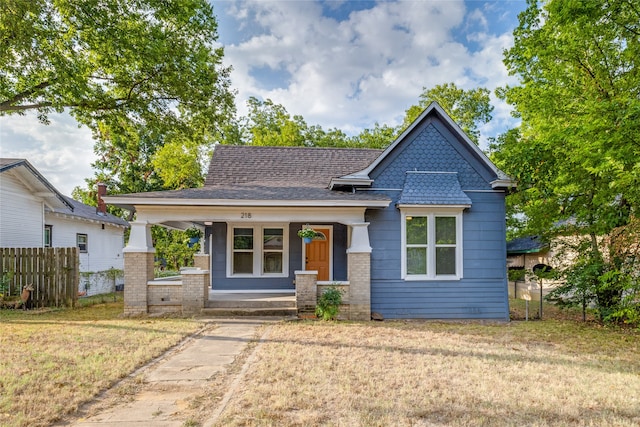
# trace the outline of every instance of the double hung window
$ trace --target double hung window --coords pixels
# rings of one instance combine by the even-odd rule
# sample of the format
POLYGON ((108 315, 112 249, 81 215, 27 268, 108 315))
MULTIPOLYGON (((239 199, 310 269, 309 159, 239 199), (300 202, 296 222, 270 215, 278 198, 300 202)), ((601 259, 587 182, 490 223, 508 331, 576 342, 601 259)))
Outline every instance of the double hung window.
POLYGON ((402 277, 408 280, 460 279, 462 275, 462 212, 432 211, 421 209, 419 210, 407 210, 402 212, 402 277))
POLYGON ((229 226, 230 243, 229 241, 228 276, 245 276, 260 277, 267 276, 286 277, 288 273, 288 254, 286 250, 288 235, 288 228, 284 226, 260 225, 246 226, 229 226))

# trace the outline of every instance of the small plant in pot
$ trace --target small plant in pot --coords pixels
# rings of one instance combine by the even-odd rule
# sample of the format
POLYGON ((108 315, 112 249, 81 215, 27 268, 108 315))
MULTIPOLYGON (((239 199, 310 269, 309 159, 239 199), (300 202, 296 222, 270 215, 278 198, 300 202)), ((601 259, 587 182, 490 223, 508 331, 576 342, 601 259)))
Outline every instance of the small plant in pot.
POLYGON ((305 243, 311 243, 312 239, 315 237, 316 233, 312 228, 303 228, 297 232, 298 236, 302 238, 303 239, 305 243))

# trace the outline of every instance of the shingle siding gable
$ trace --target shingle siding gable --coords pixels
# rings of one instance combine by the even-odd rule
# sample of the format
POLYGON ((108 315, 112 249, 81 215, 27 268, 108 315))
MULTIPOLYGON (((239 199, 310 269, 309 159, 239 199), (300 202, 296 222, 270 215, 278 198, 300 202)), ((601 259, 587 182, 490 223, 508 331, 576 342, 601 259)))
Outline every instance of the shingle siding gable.
POLYGON ((451 140, 452 136, 447 135, 443 128, 438 129, 437 124, 432 122, 421 128, 417 129, 415 136, 409 135, 406 141, 397 147, 398 151, 384 161, 372 172, 371 176, 374 180, 374 187, 383 186, 387 188, 403 188, 406 171, 457 172, 459 182, 463 190, 491 190, 490 181, 481 175, 476 168, 469 163, 475 160, 470 156, 463 156, 455 145, 455 141, 451 140))

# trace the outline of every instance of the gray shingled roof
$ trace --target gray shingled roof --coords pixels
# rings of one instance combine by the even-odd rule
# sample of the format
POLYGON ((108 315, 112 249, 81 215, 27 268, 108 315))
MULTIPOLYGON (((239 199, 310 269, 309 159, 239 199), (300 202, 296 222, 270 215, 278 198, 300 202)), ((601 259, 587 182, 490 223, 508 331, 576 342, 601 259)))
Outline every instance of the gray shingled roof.
POLYGON ((402 193, 400 198, 397 204, 418 205, 471 205, 472 203, 468 196, 462 191, 457 177, 457 173, 447 172, 407 172, 402 193))
POLYGON ((210 164, 205 186, 255 183, 260 185, 264 184, 289 186, 327 188, 332 178, 340 177, 365 168, 381 154, 383 150, 367 149, 295 147, 244 146, 218 145, 215 149, 210 164))
POLYGON ((549 245, 541 240, 538 236, 525 236, 527 237, 516 238, 511 240, 507 242, 507 254, 516 254, 533 253, 537 253, 549 247, 549 245))
POLYGON ((310 186, 300 186, 293 182, 283 182, 271 181, 263 184, 249 183, 244 183, 232 185, 210 185, 199 188, 139 193, 124 195, 116 195, 112 197, 139 199, 187 199, 191 201, 200 200, 206 201, 213 200, 271 200, 294 201, 333 200, 345 201, 349 200, 356 201, 372 200, 389 201, 388 196, 366 192, 360 192, 354 193, 350 191, 345 192, 310 186))
POLYGON ((108 213, 101 215, 97 213, 97 207, 87 205, 66 196, 64 196, 67 202, 73 206, 73 212, 69 211, 55 211, 57 212, 84 219, 91 220, 128 227, 129 226, 128 222, 118 217, 108 213))

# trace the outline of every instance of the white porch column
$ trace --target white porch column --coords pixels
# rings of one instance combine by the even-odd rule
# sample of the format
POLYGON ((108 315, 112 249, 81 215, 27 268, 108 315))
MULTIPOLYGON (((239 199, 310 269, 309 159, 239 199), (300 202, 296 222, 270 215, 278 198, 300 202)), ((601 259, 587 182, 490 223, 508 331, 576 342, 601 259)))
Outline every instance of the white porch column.
POLYGON ((155 249, 153 248, 151 234, 151 224, 145 221, 136 221, 131 223, 131 230, 128 245, 123 249, 125 265, 124 270, 125 287, 124 290, 124 313, 130 315, 146 314, 148 311, 148 301, 147 282, 154 279, 154 261, 155 249))
POLYGON ((125 252, 155 252, 152 242, 151 225, 148 221, 135 221, 130 223, 131 229, 127 246, 122 250, 125 252))
POLYGON ((371 305, 370 258, 372 249, 369 242, 368 223, 350 223, 352 229, 351 240, 351 246, 347 249, 348 265, 348 269, 350 316, 351 320, 371 320, 371 305))

